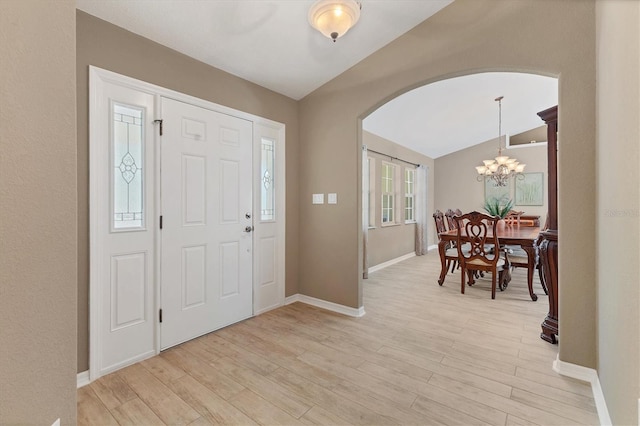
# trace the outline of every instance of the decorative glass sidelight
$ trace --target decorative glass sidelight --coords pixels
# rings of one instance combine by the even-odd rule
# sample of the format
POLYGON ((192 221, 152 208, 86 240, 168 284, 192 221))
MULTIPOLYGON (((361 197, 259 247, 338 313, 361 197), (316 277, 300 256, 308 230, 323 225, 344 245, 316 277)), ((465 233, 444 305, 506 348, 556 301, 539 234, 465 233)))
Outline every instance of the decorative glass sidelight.
POLYGON ((143 169, 144 147, 143 126, 144 110, 133 106, 113 103, 113 129, 112 136, 113 186, 112 190, 113 200, 113 229, 128 229, 143 228, 144 224, 143 187, 144 189, 143 169))
POLYGON ((262 138, 261 143, 261 220, 264 221, 270 221, 275 220, 274 168, 275 162, 274 154, 275 146, 275 141, 270 139, 262 138))

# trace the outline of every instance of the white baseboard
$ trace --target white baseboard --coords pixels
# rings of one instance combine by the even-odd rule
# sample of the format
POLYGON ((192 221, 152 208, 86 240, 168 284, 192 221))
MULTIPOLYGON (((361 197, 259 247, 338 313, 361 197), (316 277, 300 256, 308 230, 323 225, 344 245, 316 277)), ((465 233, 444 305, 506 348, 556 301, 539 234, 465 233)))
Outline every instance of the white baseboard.
POLYGON ((80 388, 89 384, 90 380, 89 372, 88 370, 77 374, 77 388, 80 388))
POLYGON ((364 307, 356 308, 349 307, 331 302, 300 294, 296 294, 285 298, 285 305, 287 305, 295 302, 299 302, 307 304, 334 312, 353 317, 361 317, 365 315, 364 307))
POLYGON ((589 368, 566 362, 560 360, 559 355, 553 363, 553 370, 562 375, 590 383, 595 403, 599 418, 600 424, 604 426, 610 426, 612 423, 608 410, 604 396, 596 370, 589 368))
POLYGON ((392 265, 408 259, 416 256, 415 253, 416 252, 412 252, 390 260, 371 267, 369 267, 368 272, 371 273, 382 269, 392 265))

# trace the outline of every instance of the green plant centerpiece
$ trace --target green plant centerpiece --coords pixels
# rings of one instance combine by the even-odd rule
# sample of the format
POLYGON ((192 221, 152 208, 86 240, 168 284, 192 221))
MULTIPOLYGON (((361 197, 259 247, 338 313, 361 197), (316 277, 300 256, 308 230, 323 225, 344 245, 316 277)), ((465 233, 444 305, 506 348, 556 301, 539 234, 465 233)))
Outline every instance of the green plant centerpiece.
POLYGON ((505 197, 499 199, 492 197, 485 200, 484 209, 487 213, 493 216, 498 216, 503 220, 512 209, 513 205, 513 200, 505 197))

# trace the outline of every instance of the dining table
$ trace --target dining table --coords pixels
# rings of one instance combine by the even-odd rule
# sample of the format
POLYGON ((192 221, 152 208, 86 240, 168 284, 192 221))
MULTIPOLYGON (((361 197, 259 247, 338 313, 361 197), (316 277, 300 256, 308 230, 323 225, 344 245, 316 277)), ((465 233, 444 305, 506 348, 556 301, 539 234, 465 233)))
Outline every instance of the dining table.
MULTIPOLYGON (((497 235, 500 246, 520 246, 527 254, 527 275, 529 295, 534 302, 538 298, 533 289, 533 273, 538 261, 537 257, 538 253, 536 243, 541 230, 540 226, 525 226, 514 224, 497 228, 497 235)), ((458 233, 458 229, 452 229, 438 234, 439 238, 438 248, 441 262, 441 270, 438 282, 441 286, 443 284, 447 273, 447 263, 445 257, 447 247, 454 246, 457 239, 458 233)), ((493 231, 490 229, 488 233, 488 238, 493 238, 493 231)), ((509 282, 511 276, 507 276, 505 283, 509 282)), ((464 229, 461 237, 464 241, 464 229)))

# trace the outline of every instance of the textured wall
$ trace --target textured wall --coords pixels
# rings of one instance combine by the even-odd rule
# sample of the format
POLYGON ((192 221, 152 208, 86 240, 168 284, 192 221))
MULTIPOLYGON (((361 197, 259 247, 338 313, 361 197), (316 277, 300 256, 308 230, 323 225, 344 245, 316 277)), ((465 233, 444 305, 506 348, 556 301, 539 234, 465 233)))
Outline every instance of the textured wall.
POLYGON ((637 169, 640 162, 640 1, 606 1, 597 2, 598 90, 597 120, 598 188, 597 220, 598 226, 598 372, 613 424, 620 425, 638 424, 638 399, 640 395, 640 283, 640 174, 637 169))
POLYGON ((300 110, 301 142, 301 163, 300 198, 307 200, 315 192, 339 192, 346 201, 330 214, 321 214, 306 202, 300 206, 300 215, 305 218, 305 226, 300 228, 300 291, 304 294, 353 307, 362 306, 361 282, 360 187, 360 152, 361 137, 357 122, 392 97, 423 84, 451 77, 482 71, 520 71, 559 77, 560 177, 560 303, 561 335, 560 356, 562 360, 590 367, 596 366, 595 269, 595 58, 595 5, 594 1, 572 0, 564 1, 458 0, 303 99, 300 110), (332 174, 325 173, 328 166, 332 174))
MULTIPOLYGON (((484 182, 477 182, 475 166, 481 165, 483 159, 493 159, 497 154, 497 137, 496 139, 473 146, 435 159, 436 202, 434 206, 444 212, 447 208, 458 207, 464 212, 475 210, 482 212, 484 203, 484 182)), ((547 145, 531 146, 527 147, 503 150, 503 154, 516 158, 521 163, 526 164, 525 172, 544 172, 543 194, 544 200, 544 206, 514 206, 514 210, 523 211, 527 214, 540 215, 541 225, 545 222, 547 211, 547 145)), ((514 184, 512 180, 510 189, 511 197, 514 201, 514 184)))
MULTIPOLYGON (((374 197, 375 219, 375 229, 369 229, 368 237, 369 247, 369 266, 371 267, 415 251, 415 224, 404 224, 404 206, 403 189, 398 200, 400 208, 396 210, 399 220, 397 225, 381 227, 381 173, 382 161, 390 162, 400 168, 399 172, 401 188, 404 187, 404 168, 414 169, 414 166, 395 160, 390 160, 389 156, 399 158, 413 163, 425 165, 429 168, 427 209, 432 209, 434 202, 434 196, 433 159, 406 148, 386 139, 365 131, 363 135, 363 143, 370 149, 386 154, 387 156, 377 154, 370 152, 368 156, 375 159, 375 193, 374 197)), ((428 245, 434 245, 435 241, 433 221, 427 222, 428 230, 428 245)))
POLYGON ((76 251, 76 200, 75 25, 75 1, 28 1, 0 1, 0 337, 0 423, 50 425, 59 417, 64 424, 74 424, 76 419, 76 251))
POLYGON ((88 66, 93 65, 232 108, 284 123, 286 127, 286 286, 286 296, 298 293, 298 172, 299 168, 298 149, 298 114, 296 101, 224 72, 80 11, 77 11, 77 76, 78 132, 78 241, 79 250, 78 265, 78 371, 85 371, 88 367, 89 216, 88 123, 88 66))

